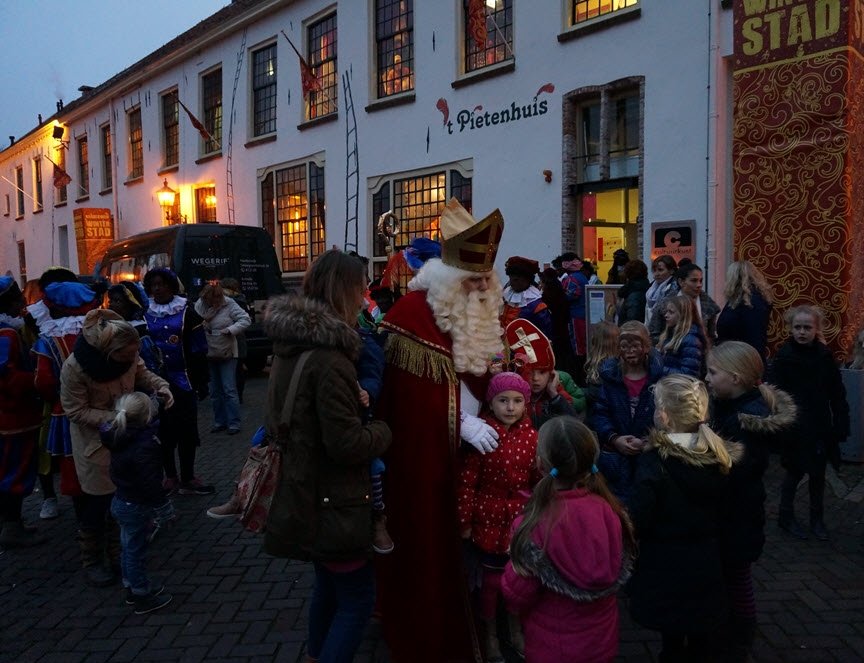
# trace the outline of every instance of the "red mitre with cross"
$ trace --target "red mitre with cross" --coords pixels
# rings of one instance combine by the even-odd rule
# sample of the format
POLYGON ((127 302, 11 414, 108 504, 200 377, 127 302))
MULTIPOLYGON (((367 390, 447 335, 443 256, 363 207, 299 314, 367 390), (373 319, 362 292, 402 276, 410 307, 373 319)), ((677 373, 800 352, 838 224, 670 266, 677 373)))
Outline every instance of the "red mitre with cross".
POLYGON ((555 357, 550 340, 530 321, 523 319, 516 319, 507 325, 505 333, 507 343, 512 359, 521 359, 524 369, 550 371, 555 369, 555 357))

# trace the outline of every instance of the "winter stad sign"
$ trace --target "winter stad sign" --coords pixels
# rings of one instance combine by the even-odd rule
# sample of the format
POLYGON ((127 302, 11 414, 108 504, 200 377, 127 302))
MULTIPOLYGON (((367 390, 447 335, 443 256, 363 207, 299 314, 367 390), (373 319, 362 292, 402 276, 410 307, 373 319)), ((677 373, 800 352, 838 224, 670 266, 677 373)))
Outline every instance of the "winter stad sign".
POLYGON ((555 86, 551 83, 546 83, 540 87, 534 97, 527 103, 512 101, 509 106, 498 107, 491 110, 485 109, 483 105, 476 105, 470 110, 466 108, 460 109, 452 120, 448 103, 444 97, 440 98, 436 104, 437 110, 443 114, 443 125, 447 130, 448 135, 481 129, 493 126, 510 123, 544 115, 548 112, 548 100, 539 98, 542 94, 554 92, 555 86))

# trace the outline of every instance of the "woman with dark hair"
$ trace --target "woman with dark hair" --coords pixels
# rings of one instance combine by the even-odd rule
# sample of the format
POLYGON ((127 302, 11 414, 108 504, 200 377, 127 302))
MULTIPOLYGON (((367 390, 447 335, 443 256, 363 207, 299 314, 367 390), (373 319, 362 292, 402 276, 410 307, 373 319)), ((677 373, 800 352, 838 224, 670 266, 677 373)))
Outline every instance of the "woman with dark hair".
POLYGON ((132 325, 138 333, 141 341, 139 353, 149 371, 160 374, 162 370, 162 363, 161 354, 149 333, 144 315, 149 306, 149 300, 143 287, 139 283, 128 281, 123 281, 109 287, 107 291, 108 299, 108 309, 118 313, 121 317, 132 325))
POLYGON ((767 355, 767 329, 773 303, 773 295, 770 287, 762 273, 748 260, 735 261, 727 268, 725 293, 726 303, 717 320, 717 329, 718 343, 733 340, 745 342, 755 348, 766 365, 767 355))
POLYGON ((678 285, 674 276, 678 267, 675 260, 671 255, 663 254, 654 259, 651 264, 653 280, 646 293, 645 316, 644 321, 650 332, 652 339, 656 344, 665 327, 665 321, 663 316, 656 307, 659 302, 678 293, 678 285))
POLYGON ((618 291, 618 296, 620 303, 618 322, 619 326, 631 320, 644 322, 646 293, 649 288, 647 265, 642 260, 634 259, 626 264, 623 272, 625 283, 618 291))
POLYGON ((98 309, 88 313, 72 353, 62 367, 60 399, 69 421, 69 429, 76 473, 80 488, 73 501, 79 525, 78 537, 86 580, 91 585, 104 586, 114 582, 120 555, 119 527, 110 515, 110 507, 115 488, 109 473, 111 453, 101 442, 99 427, 115 419, 114 402, 118 396, 138 390, 155 395, 170 409, 173 401, 167 382, 148 370, 138 355, 139 337, 135 329, 112 310, 98 309))
POLYGON ((214 486, 205 484, 195 476, 194 467, 197 448, 199 444, 197 394, 206 391, 207 373, 206 355, 207 347, 201 318, 188 304, 186 298, 179 296, 180 283, 175 273, 166 267, 149 270, 144 278, 145 291, 151 299, 145 318, 149 332, 163 358, 163 376, 169 383, 175 404, 173 408, 160 413, 159 437, 162 445, 166 492, 172 493, 176 491, 183 495, 209 495, 215 492, 214 486), (179 478, 175 455, 175 448, 179 459, 179 478))
POLYGON ((385 451, 391 440, 390 430, 383 421, 362 422, 355 364, 362 343, 354 327, 365 297, 366 273, 363 264, 356 258, 334 249, 319 256, 305 274, 302 297, 273 299, 268 306, 265 327, 275 346, 271 370, 266 428, 270 437, 284 455, 279 485, 267 520, 264 550, 274 556, 314 562, 315 582, 310 606, 307 654, 310 660, 352 661, 375 602, 374 574, 371 563, 373 522, 369 469, 371 460, 385 451), (285 403, 291 381, 297 380, 295 402, 285 403))
POLYGON ((703 270, 691 261, 677 269, 675 276, 680 290, 680 294, 688 296, 695 304, 705 331, 709 347, 715 343, 717 318, 721 308, 714 301, 703 289, 703 270))
POLYGON ((543 302, 551 314, 551 332, 550 339, 556 359, 555 368, 572 374, 575 367, 575 359, 570 338, 570 307, 556 270, 552 268, 547 268, 540 274, 540 282, 543 302))

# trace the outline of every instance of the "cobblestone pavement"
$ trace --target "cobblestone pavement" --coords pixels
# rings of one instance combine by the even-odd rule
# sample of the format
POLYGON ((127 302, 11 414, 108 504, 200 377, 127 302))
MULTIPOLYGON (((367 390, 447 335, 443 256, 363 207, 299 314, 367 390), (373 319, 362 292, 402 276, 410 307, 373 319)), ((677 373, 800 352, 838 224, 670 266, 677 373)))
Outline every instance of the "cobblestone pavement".
MULTIPOLYGON (((124 604, 120 588, 93 589, 84 585, 80 571, 71 500, 60 498, 61 517, 39 523, 51 542, 30 550, 11 550, 0 554, 0 663, 49 662, 206 661, 213 663, 272 661, 287 662, 303 661, 307 606, 313 574, 309 565, 268 558, 261 552, 259 540, 230 521, 217 521, 204 516, 205 509, 228 498, 266 399, 266 378, 255 378, 247 386, 243 434, 235 437, 204 434, 197 469, 202 478, 217 485, 215 497, 178 496, 174 500, 181 518, 173 528, 161 533, 150 550, 150 569, 162 577, 175 600, 164 610, 138 617, 124 604)), ((776 528, 776 503, 781 473, 775 462, 769 475, 769 523, 766 550, 756 569, 759 632, 755 653, 756 661, 864 661, 864 466, 847 466, 828 488, 826 521, 833 538, 827 543, 792 541, 776 528)), ((655 661, 660 638, 630 623, 622 600, 621 661, 655 661)), ((384 663, 389 660, 372 624, 357 659, 365 663, 384 663)), ((38 522, 39 494, 26 500, 25 515, 38 522)), ((207 432, 211 422, 209 401, 201 404, 200 429, 207 432)), ((807 513, 802 502, 798 513, 807 513)))

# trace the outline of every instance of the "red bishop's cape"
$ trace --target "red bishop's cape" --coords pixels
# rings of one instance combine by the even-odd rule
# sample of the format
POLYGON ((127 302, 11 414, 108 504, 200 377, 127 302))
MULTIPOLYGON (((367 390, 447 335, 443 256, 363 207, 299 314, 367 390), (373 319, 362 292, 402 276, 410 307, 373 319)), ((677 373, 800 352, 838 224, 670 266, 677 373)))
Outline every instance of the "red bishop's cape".
POLYGON ((387 454, 384 493, 390 533, 395 543, 394 553, 377 558, 379 599, 384 633, 394 663, 482 662, 465 576, 457 510, 457 490, 460 408, 460 379, 467 384, 482 403, 487 378, 456 374, 453 364, 451 338, 438 329, 424 291, 414 291, 399 299, 380 325, 390 333, 386 348, 387 362, 378 415, 390 425, 394 440, 387 454))

